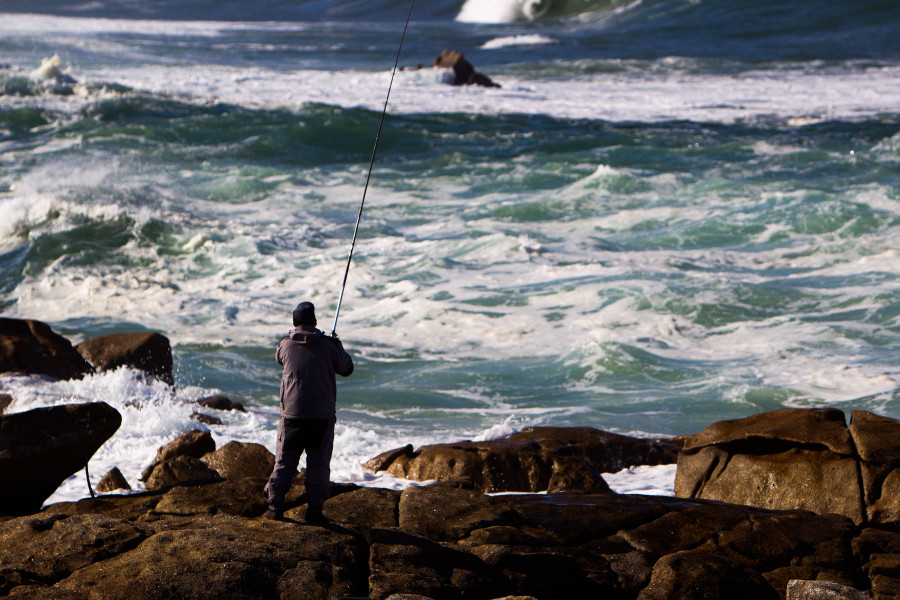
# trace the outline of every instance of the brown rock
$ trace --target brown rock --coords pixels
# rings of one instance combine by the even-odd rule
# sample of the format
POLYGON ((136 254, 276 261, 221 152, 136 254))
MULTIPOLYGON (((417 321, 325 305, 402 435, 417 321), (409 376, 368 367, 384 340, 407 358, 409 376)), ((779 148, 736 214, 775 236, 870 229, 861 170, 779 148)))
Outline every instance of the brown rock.
POLYGON ((235 402, 224 396, 218 395, 200 399, 195 402, 199 405, 217 410, 228 411, 246 412, 244 407, 240 402, 235 402))
POLYGON ((197 412, 191 414, 191 419, 197 421, 202 424, 209 425, 222 425, 223 423, 221 419, 202 413, 195 413, 197 412))
POLYGON ((502 589, 501 578, 479 558, 461 550, 439 544, 426 538, 409 534, 402 531, 376 528, 371 531, 369 558, 370 573, 369 580, 369 596, 375 600, 385 599, 393 594, 413 594, 436 598, 493 597, 502 589))
POLYGON ((363 487, 358 489, 329 498, 324 504, 323 511, 326 517, 338 523, 359 526, 368 529, 375 527, 382 528, 398 527, 398 508, 401 492, 395 490, 363 487))
POLYGON ((200 482, 209 482, 221 479, 220 474, 199 459, 189 456, 175 456, 177 457, 156 464, 145 480, 145 485, 148 490, 157 490, 181 483, 200 482))
POLYGON ((848 586, 826 581, 792 580, 787 585, 787 591, 786 600, 870 600, 872 595, 848 586))
MULTIPOLYGON (((147 536, 136 526, 123 520, 98 515, 68 516, 56 513, 40 513, 35 515, 20 517, 3 523, 0 529, 0 546, 3 550, 0 556, 0 569, 18 573, 22 581, 37 582, 57 581, 81 568, 117 555, 134 547, 147 536)), ((0 594, 5 592, 0 586, 0 594)))
POLYGON ((410 446, 386 452, 367 462, 363 467, 375 471, 384 470, 398 477, 420 481, 462 482, 485 491, 561 491, 610 492, 600 473, 618 471, 625 467, 642 464, 670 464, 677 460, 680 440, 642 440, 585 427, 559 428, 531 428, 502 439, 482 442, 463 442, 425 446, 415 451, 410 446))
POLYGON ((357 561, 356 543, 351 536, 314 527, 299 527, 293 524, 217 515, 194 518, 182 529, 162 531, 152 535, 135 548, 105 561, 84 567, 56 585, 61 590, 78 592, 93 598, 109 598, 126 597, 138 600, 173 598, 204 600, 277 598, 279 588, 287 589, 294 582, 314 582, 321 584, 316 573, 327 574, 331 583, 323 586, 330 593, 360 595, 351 577, 363 568, 357 561))
POLYGON ((453 488, 442 486, 409 487, 400 495, 399 512, 399 526, 406 531, 438 541, 456 541, 466 536, 468 532, 486 527, 518 524, 517 515, 506 503, 486 495, 479 491, 453 488))
POLYGON ((96 489, 102 493, 108 493, 120 490, 126 490, 130 491, 132 489, 122 474, 118 467, 115 467, 105 474, 98 483, 96 489))
POLYGON ((275 456, 262 445, 254 443, 245 443, 230 441, 218 450, 204 455, 201 460, 217 471, 223 477, 227 479, 238 479, 249 477, 269 478, 274 468, 275 462, 275 456))
POLYGON ((675 495, 682 497, 703 498, 774 509, 805 509, 822 514, 831 513, 846 515, 859 524, 867 518, 860 474, 852 438, 844 422, 843 413, 836 409, 782 409, 745 418, 716 423, 695 436, 688 438, 679 457, 675 483, 675 495))
POLYGON ((0 373, 9 372, 46 375, 58 379, 79 379, 94 370, 72 346, 68 340, 56 333, 46 324, 41 321, 0 318, 0 373))
POLYGON ((900 421, 887 417, 877 415, 867 411, 853 410, 851 414, 851 421, 849 429, 860 458, 864 461, 881 465, 900 467, 900 421))
POLYGON ((461 53, 454 51, 445 49, 433 62, 432 67, 441 68, 452 69, 454 73, 454 78, 453 85, 469 85, 473 84, 488 87, 501 87, 489 78, 475 71, 474 67, 467 61, 461 53))
POLYGON ((795 449, 776 454, 738 454, 719 457, 708 463, 708 454, 684 454, 679 462, 679 470, 692 471, 704 470, 693 463, 714 466, 706 468, 711 474, 699 487, 686 487, 683 476, 676 475, 676 495, 710 499, 771 509, 791 509, 810 510, 820 514, 835 513, 847 516, 861 524, 865 518, 865 509, 860 487, 856 461, 830 452, 795 449))
POLYGON ((791 579, 828 581, 858 590, 873 589, 876 598, 892 598, 900 573, 900 533, 855 525, 846 517, 794 511, 772 511, 711 501, 627 495, 558 493, 485 496, 473 490, 439 485, 407 490, 400 492, 335 484, 336 493, 324 507, 332 523, 323 527, 258 518, 266 508, 260 491, 266 480, 247 478, 123 496, 109 496, 53 505, 35 519, 0 520, 0 548, 31 536, 53 534, 18 553, 0 552, 0 594, 54 598, 54 592, 90 597, 169 598, 331 598, 337 595, 385 599, 397 593, 452 600, 525 596, 547 600, 578 598, 782 598, 791 579), (50 561, 40 572, 27 556, 50 561))
POLYGON ((84 468, 97 449, 116 432, 121 423, 121 415, 106 403, 77 404, 35 409, 21 413, 0 416, 0 515, 27 514, 39 510, 44 502, 68 477, 84 468))
POLYGON ((784 409, 752 415, 744 418, 716 422, 697 434, 686 438, 683 450, 690 451, 710 446, 728 449, 735 454, 749 447, 754 453, 759 453, 764 449, 769 452, 783 450, 789 447, 821 447, 840 455, 854 456, 856 452, 842 411, 831 408, 817 409, 784 409))
POLYGON ((157 454, 153 462, 143 471, 141 479, 146 481, 156 466, 162 462, 180 456, 188 456, 199 459, 208 453, 216 451, 215 443, 210 432, 194 429, 180 436, 157 450, 157 454))
POLYGON ((13 400, 12 396, 8 394, 4 394, 0 393, 0 415, 2 415, 5 411, 11 404, 13 400))
POLYGON ((172 351, 168 338, 160 333, 152 332, 135 332, 104 335, 78 344, 75 348, 85 359, 99 371, 109 371, 125 366, 142 371, 170 385, 174 385, 172 351))
POLYGON ((263 497, 262 492, 267 480, 260 478, 246 478, 226 480, 206 485, 192 486, 177 486, 167 491, 159 502, 152 509, 153 514, 179 516, 208 515, 223 513, 231 515, 247 517, 258 517, 266 511, 267 503, 263 497))
POLYGON ((738 566, 714 554, 694 551, 683 551, 664 556, 654 566, 649 585, 637 596, 638 600, 703 600, 711 598, 717 598, 733 600, 779 600, 780 596, 760 575, 749 569, 738 566))

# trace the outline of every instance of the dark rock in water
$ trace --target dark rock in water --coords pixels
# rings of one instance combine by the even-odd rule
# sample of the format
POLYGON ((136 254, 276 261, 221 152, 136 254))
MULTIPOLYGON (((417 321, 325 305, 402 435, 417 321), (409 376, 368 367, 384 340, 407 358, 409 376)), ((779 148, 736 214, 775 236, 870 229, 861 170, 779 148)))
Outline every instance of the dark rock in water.
POLYGON ((126 490, 130 491, 132 489, 118 467, 114 467, 101 478, 96 487, 97 491, 104 493, 108 493, 120 490, 126 490))
POLYGON ((221 419, 202 413, 194 412, 190 418, 202 424, 209 425, 222 425, 223 423, 221 419))
POLYGON ((79 379, 94 370, 90 364, 74 349, 69 341, 55 332, 46 324, 41 321, 0 318, 0 373, 9 372, 46 375, 58 379, 79 379))
POLYGON ((145 485, 148 490, 157 490, 183 483, 215 481, 221 479, 220 474, 199 459, 189 456, 177 456, 155 465, 145 480, 145 485))
POLYGON ((84 358, 99 371, 109 371, 125 366, 142 371, 170 385, 174 385, 172 350, 168 338, 160 333, 152 332, 136 332, 132 333, 120 333, 105 335, 85 341, 75 347, 84 358))
POLYGON ((103 402, 34 409, 26 412, 0 416, 0 515, 25 514, 39 510, 43 503, 68 477, 84 468, 88 461, 102 444, 114 434, 121 424, 121 414, 103 402))
POLYGON ((675 489, 676 496, 702 498, 774 509, 803 509, 822 514, 833 513, 845 515, 857 523, 869 522, 888 523, 900 518, 900 421, 862 411, 853 411, 851 425, 847 427, 842 411, 835 409, 782 409, 745 418, 715 423, 702 432, 687 439, 678 461, 675 489))
POLYGON ((161 463, 179 456, 187 456, 199 459, 205 455, 216 450, 216 446, 211 434, 207 431, 195 429, 180 436, 171 442, 158 449, 155 459, 142 473, 141 479, 146 481, 156 466, 161 463))
POLYGON ((614 472, 626 467, 641 464, 670 464, 677 460, 681 440, 641 440, 584 427, 564 428, 539 427, 530 428, 502 439, 483 442, 463 442, 425 446, 415 451, 409 446, 384 453, 366 463, 365 468, 376 471, 383 470, 396 476, 419 481, 463 481, 485 491, 571 491, 608 492, 609 488, 601 476, 601 472, 614 472))
POLYGON ((0 415, 2 415, 5 411, 11 404, 13 400, 12 396, 8 394, 4 394, 0 393, 0 415))
POLYGON ((254 443, 245 443, 230 441, 221 448, 203 456, 201 460, 217 471, 221 476, 227 479, 239 479, 247 477, 253 477, 268 478, 274 469, 275 461, 275 456, 262 445, 254 443))
POLYGON ((501 87, 488 77, 475 71, 474 67, 467 61, 461 53, 454 51, 445 49, 432 63, 432 67, 439 68, 452 69, 454 76, 453 85, 478 85, 486 87, 501 87))
POLYGON ((225 411, 232 411, 247 412, 241 403, 235 402, 224 396, 217 395, 201 399, 196 401, 196 404, 209 408, 225 411))

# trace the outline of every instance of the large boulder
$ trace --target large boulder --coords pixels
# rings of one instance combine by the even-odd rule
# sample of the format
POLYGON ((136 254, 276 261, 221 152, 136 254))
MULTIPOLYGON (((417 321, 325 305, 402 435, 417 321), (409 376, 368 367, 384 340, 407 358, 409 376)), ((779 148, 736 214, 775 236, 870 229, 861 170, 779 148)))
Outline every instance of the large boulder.
POLYGON ((642 440, 586 427, 561 428, 553 427, 534 427, 498 440, 478 442, 466 441, 448 444, 428 445, 415 450, 410 446, 386 452, 367 462, 364 467, 373 471, 386 471, 394 476, 420 481, 460 482, 488 492, 513 491, 571 491, 608 492, 609 488, 601 476, 602 472, 614 472, 629 466, 643 464, 670 464, 677 460, 680 440, 642 440))
POLYGON ((142 371, 170 385, 174 385, 172 349, 168 337, 156 332, 131 332, 110 334, 90 339, 74 347, 98 371, 109 371, 125 366, 142 371))
POLYGON ((84 468, 91 457, 117 430, 121 423, 121 415, 105 402, 32 409, 26 412, 0 416, 0 514, 10 515, 25 514, 39 510, 44 502, 68 477, 84 468))
POLYGON ((688 438, 679 457, 675 485, 675 496, 708 499, 772 509, 803 509, 822 514, 835 513, 847 516, 857 523, 862 523, 867 517, 856 449, 842 412, 837 409, 782 409, 740 419, 718 422, 696 435, 688 438))
POLYGON ((247 477, 269 478, 275 466, 275 456, 261 444, 230 441, 219 449, 213 452, 204 455, 201 460, 214 469, 223 477, 227 479, 239 479, 247 477))
POLYGON ((162 463, 180 456, 186 456, 199 459, 205 455, 216 450, 216 445, 209 431, 194 429, 176 438, 158 449, 155 458, 142 473, 141 479, 145 481, 149 478, 155 468, 162 463))
POLYGON ((209 482, 221 479, 220 474, 199 459, 189 456, 178 456, 156 465, 145 481, 145 485, 148 490, 157 490, 184 483, 209 482))
POLYGON ((147 489, 156 490, 182 483, 218 481, 222 476, 205 462, 200 459, 215 450, 215 442, 208 431, 191 430, 158 449, 156 457, 143 471, 141 477, 147 489))
POLYGON ((46 375, 58 379, 79 379, 93 370, 90 364, 74 349, 69 341, 55 332, 46 324, 40 321, 0 318, 0 373, 9 372, 46 375))

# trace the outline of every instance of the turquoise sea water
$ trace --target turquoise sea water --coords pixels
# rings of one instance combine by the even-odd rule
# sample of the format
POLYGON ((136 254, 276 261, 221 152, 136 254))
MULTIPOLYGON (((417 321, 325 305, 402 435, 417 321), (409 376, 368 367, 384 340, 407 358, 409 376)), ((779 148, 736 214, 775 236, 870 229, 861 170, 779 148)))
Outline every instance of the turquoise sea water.
MULTIPOLYGON (((847 7, 823 2, 573 2, 535 2, 418 2, 400 65, 428 64, 445 47, 458 49, 502 88, 454 88, 432 69, 398 71, 337 331, 358 362, 355 376, 341 382, 336 479, 369 481, 358 465, 378 452, 401 445, 493 436, 530 425, 587 425, 640 436, 693 433, 714 421, 787 406, 834 406, 900 417, 900 253, 900 51, 893 40, 900 13, 895 3, 872 1, 847 7)), ((123 372, 63 383, 7 375, 0 385, 16 398, 12 411, 67 401, 106 400, 126 414, 123 429, 95 458, 94 473, 117 464, 132 481, 161 443, 192 427, 189 400, 221 392, 253 409, 213 431, 219 440, 257 441, 273 448, 279 372, 272 353, 298 300, 315 301, 322 329, 330 330, 376 131, 408 4, 391 2, 209 3, 204 2, 78 3, 59 1, 40 6, 0 4, 0 99, 0 315, 44 320, 76 342, 103 333, 141 329, 161 330, 175 347, 176 391, 123 372), (55 53, 76 85, 56 89, 35 70, 55 53)))

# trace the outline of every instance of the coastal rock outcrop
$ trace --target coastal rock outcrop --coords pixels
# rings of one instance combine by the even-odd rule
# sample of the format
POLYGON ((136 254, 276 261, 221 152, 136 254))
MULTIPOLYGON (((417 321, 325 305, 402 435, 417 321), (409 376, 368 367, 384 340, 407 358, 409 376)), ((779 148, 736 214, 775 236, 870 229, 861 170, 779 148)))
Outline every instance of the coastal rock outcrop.
POLYGON ((38 511, 44 502, 68 477, 84 468, 91 457, 117 430, 121 423, 121 415, 107 403, 96 403, 63 405, 0 416, 0 515, 20 515, 38 511))
POLYGON ((841 515, 818 515, 805 511, 774 511, 702 500, 608 494, 566 493, 487 496, 480 492, 439 484, 396 491, 335 484, 323 510, 332 522, 316 527, 295 519, 303 509, 302 476, 291 491, 292 508, 283 522, 260 518, 267 507, 260 493, 265 479, 251 478, 176 486, 160 491, 56 503, 39 514, 0 521, 0 559, 0 595, 84 599, 95 597, 174 598, 332 598, 339 595, 386 600, 397 593, 441 600, 487 600, 512 596, 559 600, 575 597, 607 597, 624 599, 785 598, 789 581, 822 581, 870 593, 878 600, 896 597, 900 576, 892 567, 900 558, 900 533, 858 526, 841 515))
POLYGON ((739 419, 717 422, 698 434, 687 438, 678 462, 674 493, 681 497, 710 499, 765 508, 810 510, 820 514, 834 513, 847 516, 857 524, 897 522, 900 513, 900 421, 862 411, 853 411, 849 428, 842 411, 832 408, 819 409, 783 409, 739 419))
POLYGON ((48 324, 35 320, 25 319, 0 318, 0 373, 15 373, 47 375, 56 379, 78 379, 94 371, 90 364, 75 350, 67 339, 53 331, 48 324))
POLYGON ((124 365, 139 370, 170 385, 174 385, 172 349, 168 337, 156 332, 129 332, 105 335, 90 339, 75 346, 76 350, 99 372, 114 370, 124 365))
POLYGON ((643 440, 586 427, 533 427, 497 440, 478 442, 466 441, 448 444, 428 445, 415 450, 410 446, 386 452, 367 462, 364 467, 372 471, 385 471, 395 476, 418 481, 456 482, 489 492, 512 491, 569 491, 608 492, 609 488, 600 473, 618 471, 628 466, 670 464, 677 461, 681 439, 657 440, 643 440))

